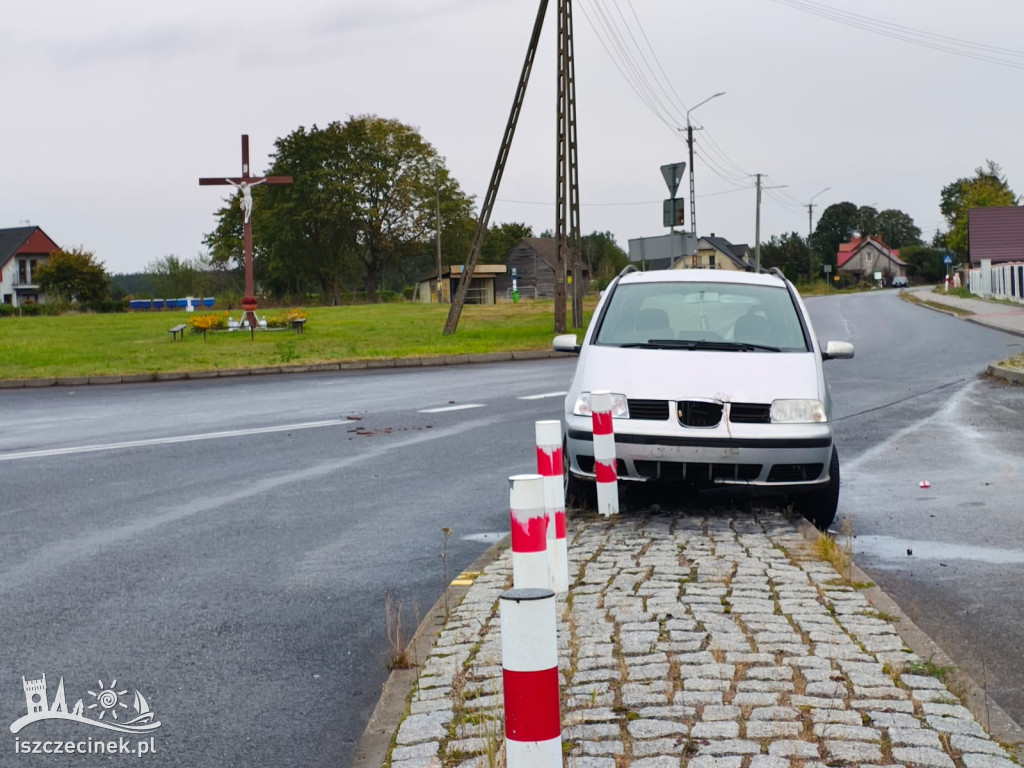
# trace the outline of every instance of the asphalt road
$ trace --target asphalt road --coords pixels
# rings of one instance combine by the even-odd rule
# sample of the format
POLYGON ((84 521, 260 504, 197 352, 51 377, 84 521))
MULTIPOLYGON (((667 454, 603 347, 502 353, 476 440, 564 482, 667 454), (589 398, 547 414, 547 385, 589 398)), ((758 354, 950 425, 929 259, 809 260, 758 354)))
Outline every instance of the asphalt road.
MULTIPOLYGON (((121 702, 130 705, 134 690, 141 691, 161 722, 147 764, 180 766, 347 765, 386 676, 385 592, 392 589, 402 602, 409 631, 440 595, 444 584, 472 562, 507 526, 507 475, 534 469, 533 422, 560 414, 560 397, 520 400, 566 387, 574 361, 558 360, 452 369, 282 377, 4 392, 5 427, 0 436, 3 503, 0 513, 0 681, 0 722, 10 723, 26 713, 21 678, 46 675, 51 699, 63 674, 69 709, 80 697, 87 708, 116 679, 121 702), (486 406, 428 413, 420 411, 474 405, 486 406)), ((37 739, 110 735, 85 725, 37 722, 19 736, 37 739)), ((0 765, 31 765, 36 757, 14 754, 14 735, 0 739, 0 765)))
POLYGON ((1024 724, 1024 675, 1019 664, 1024 648, 1024 529, 1020 524, 1024 483, 1024 389, 980 377, 986 365, 1018 353, 1024 339, 901 302, 891 291, 810 300, 809 304, 819 338, 847 338, 857 345, 856 359, 825 364, 839 414, 837 440, 843 460, 838 530, 848 518, 857 562, 1018 724, 1024 724))
MULTIPOLYGON (((51 696, 63 674, 69 707, 114 684, 123 704, 141 690, 161 721, 149 765, 204 766, 292 764, 346 766, 386 675, 385 593, 392 589, 402 601, 407 628, 440 596, 444 583, 472 562, 507 525, 507 475, 533 469, 533 421, 558 417, 573 360, 528 363, 2 392, 6 424, 0 434, 0 682, 0 722, 11 722, 26 712, 21 678, 46 674, 51 696)), ((953 543, 1024 552, 1010 504, 1020 432, 1020 391, 977 380, 978 372, 1021 346, 1019 339, 906 305, 892 291, 809 300, 820 338, 854 340, 858 357, 826 366, 840 416, 837 428, 844 469, 840 514, 853 519, 859 560, 908 613, 968 669, 983 648, 990 692, 1021 722, 1020 673, 1010 668, 1019 656, 1024 620, 1020 561, 924 556, 931 541, 949 556, 953 543), (915 554, 909 562, 887 553, 910 537, 915 554), (917 486, 926 468, 933 487, 926 496, 917 486)), ((36 739, 90 736, 93 729, 64 723, 36 723, 21 734, 36 739)), ((15 735, 0 741, 0 766, 43 764, 13 751, 15 735)))

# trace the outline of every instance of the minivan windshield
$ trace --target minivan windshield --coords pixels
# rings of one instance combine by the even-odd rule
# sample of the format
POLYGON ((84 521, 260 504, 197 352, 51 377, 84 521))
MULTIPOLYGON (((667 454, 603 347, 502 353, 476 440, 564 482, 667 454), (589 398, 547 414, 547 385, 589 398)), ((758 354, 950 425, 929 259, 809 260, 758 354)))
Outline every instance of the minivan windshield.
POLYGON ((697 349, 786 352, 808 352, 809 348, 794 301, 785 287, 736 283, 694 282, 651 282, 619 285, 615 287, 594 338, 598 345, 657 347, 688 350, 697 349))

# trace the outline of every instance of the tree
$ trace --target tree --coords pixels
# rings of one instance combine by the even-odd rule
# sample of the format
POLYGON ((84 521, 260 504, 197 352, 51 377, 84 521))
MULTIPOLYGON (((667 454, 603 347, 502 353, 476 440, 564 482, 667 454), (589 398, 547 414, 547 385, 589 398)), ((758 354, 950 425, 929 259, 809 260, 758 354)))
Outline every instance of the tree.
POLYGON ((145 268, 145 273, 151 277, 151 283, 158 294, 165 297, 203 296, 209 294, 212 284, 209 259, 200 256, 193 260, 179 258, 173 255, 168 255, 148 264, 145 268))
MULTIPOLYGON (((303 126, 277 141, 268 175, 291 175, 294 185, 260 186, 253 190, 254 269, 257 280, 276 294, 303 292, 310 283, 339 304, 342 284, 362 283, 370 301, 376 301, 387 277, 397 273, 404 277, 413 269, 430 263, 428 254, 436 242, 438 197, 440 202, 442 238, 461 244, 472 218, 472 202, 448 172, 436 150, 411 127, 394 120, 365 115, 307 130, 303 126)), ((219 226, 204 239, 215 262, 240 263, 242 220, 234 198, 218 212, 219 226)))
POLYGON ((975 169, 975 175, 970 178, 961 178, 943 187, 940 196, 940 210, 949 227, 945 239, 947 247, 955 252, 962 260, 966 260, 968 244, 967 221, 969 208, 1008 206, 1018 205, 1018 199, 1014 192, 1010 189, 999 165, 991 160, 986 160, 986 165, 975 169))
POLYGON ((896 209, 887 209, 877 214, 874 220, 874 234, 878 235, 888 247, 898 249, 910 246, 922 245, 921 232, 909 215, 896 209))
POLYGON ((513 223, 492 224, 489 228, 481 250, 480 262, 484 264, 496 264, 501 262, 507 254, 521 239, 534 237, 532 227, 524 223, 511 222, 513 223))
POLYGON ((902 248, 900 255, 901 260, 907 263, 907 277, 915 278, 921 282, 936 283, 944 280, 946 273, 946 267, 943 261, 946 251, 940 248, 930 248, 917 245, 902 248))
POLYGON ((822 213, 812 238, 815 251, 822 264, 835 264, 838 251, 840 244, 851 240, 854 235, 860 230, 861 220, 860 208, 849 202, 842 202, 828 206, 822 213))
POLYGON ((790 280, 795 279, 797 275, 807 275, 809 266, 809 254, 806 240, 794 231, 780 236, 772 236, 767 243, 762 243, 761 250, 761 262, 763 268, 779 267, 790 280))
POLYGON ((591 278, 598 286, 607 285, 629 262, 628 255, 617 243, 614 236, 610 231, 602 232, 596 231, 581 238, 582 258, 590 266, 591 278))
POLYGON ((109 297, 110 278, 102 262, 97 261, 93 252, 87 251, 80 247, 61 249, 51 254, 48 260, 37 268, 36 275, 42 289, 63 301, 85 304, 103 301, 109 297))

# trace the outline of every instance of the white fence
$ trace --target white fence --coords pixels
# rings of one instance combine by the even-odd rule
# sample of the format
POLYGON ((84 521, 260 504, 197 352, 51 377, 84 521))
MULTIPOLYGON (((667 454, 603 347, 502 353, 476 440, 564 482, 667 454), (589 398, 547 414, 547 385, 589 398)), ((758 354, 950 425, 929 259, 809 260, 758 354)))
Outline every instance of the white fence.
POLYGON ((969 288, 972 294, 1006 300, 1024 304, 1024 263, 1003 263, 988 267, 976 268, 969 270, 969 288))

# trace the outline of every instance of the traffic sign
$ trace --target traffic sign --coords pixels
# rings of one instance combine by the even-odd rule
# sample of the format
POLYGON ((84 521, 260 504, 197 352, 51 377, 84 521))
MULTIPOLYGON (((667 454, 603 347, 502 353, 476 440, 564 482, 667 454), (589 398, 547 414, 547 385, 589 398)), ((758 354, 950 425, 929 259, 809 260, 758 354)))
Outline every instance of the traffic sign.
POLYGON ((663 224, 667 227, 683 226, 685 215, 685 198, 672 198, 664 200, 663 207, 663 224))
POLYGON ((671 198, 675 198, 676 193, 683 176, 686 165, 685 161, 661 166, 661 171, 668 187, 671 198))
POLYGON ((950 265, 953 263, 953 259, 951 255, 947 253, 944 257, 943 262, 946 265, 950 265))

